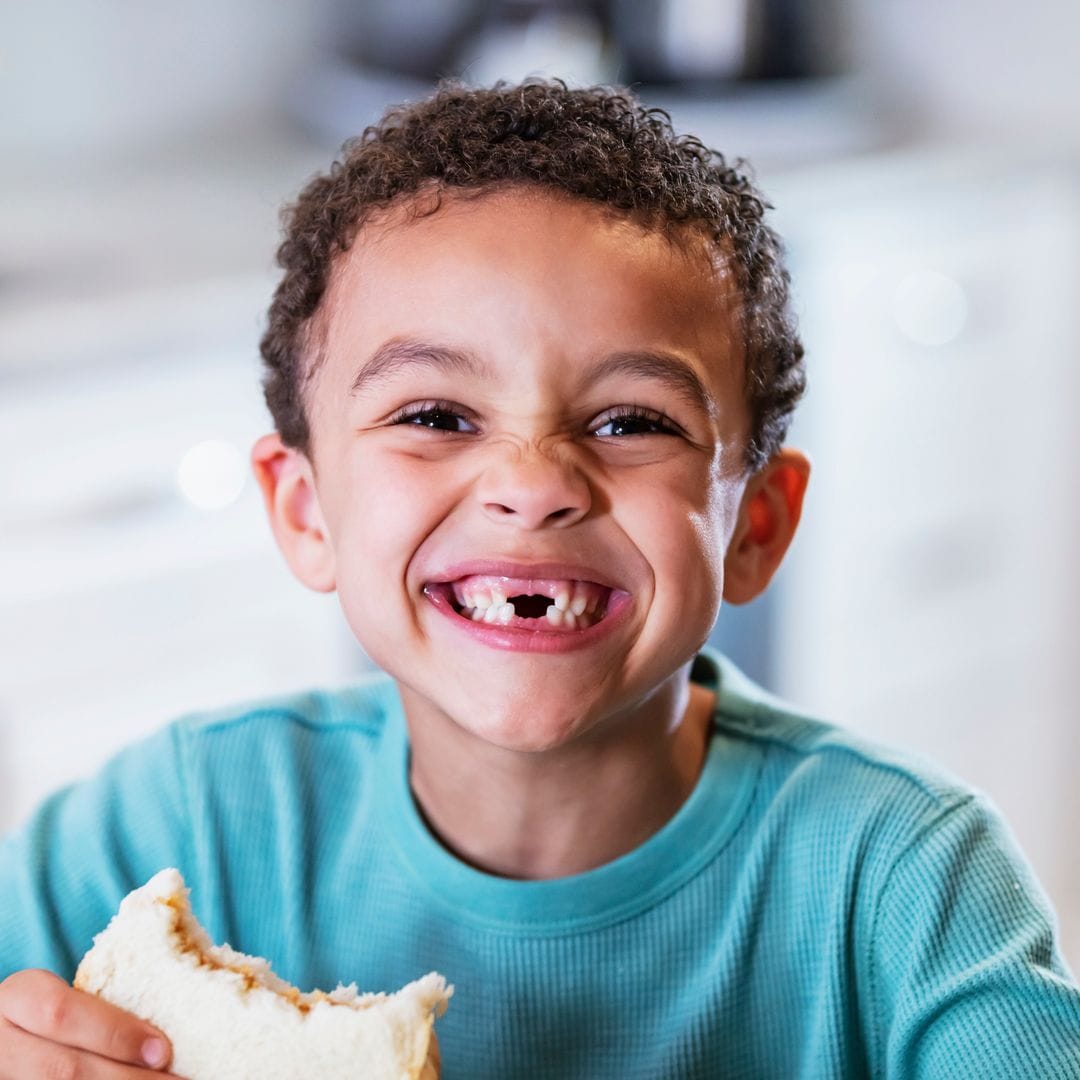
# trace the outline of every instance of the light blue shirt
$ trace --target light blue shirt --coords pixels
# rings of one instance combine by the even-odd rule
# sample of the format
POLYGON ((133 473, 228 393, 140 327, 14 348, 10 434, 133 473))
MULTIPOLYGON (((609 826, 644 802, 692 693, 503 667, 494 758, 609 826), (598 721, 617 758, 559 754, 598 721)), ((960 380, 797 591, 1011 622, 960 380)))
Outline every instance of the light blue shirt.
POLYGON ((21 830, 0 842, 0 977, 25 966, 45 966, 68 978, 123 896, 164 866, 178 866, 191 888, 194 911, 215 940, 270 959, 277 973, 306 990, 356 981, 362 990, 393 989, 430 970, 440 970, 457 988, 439 1028, 445 1080, 871 1077, 1080 1078, 1080 995, 1054 944, 1053 914, 1009 835, 985 801, 938 772, 793 712, 752 684, 722 657, 706 652, 695 665, 694 677, 719 692, 714 728, 701 779, 674 818, 636 851, 588 873, 552 881, 524 882, 490 877, 454 859, 427 831, 408 788, 408 738, 395 685, 380 675, 343 691, 315 692, 188 717, 119 755, 96 778, 58 792, 21 830))

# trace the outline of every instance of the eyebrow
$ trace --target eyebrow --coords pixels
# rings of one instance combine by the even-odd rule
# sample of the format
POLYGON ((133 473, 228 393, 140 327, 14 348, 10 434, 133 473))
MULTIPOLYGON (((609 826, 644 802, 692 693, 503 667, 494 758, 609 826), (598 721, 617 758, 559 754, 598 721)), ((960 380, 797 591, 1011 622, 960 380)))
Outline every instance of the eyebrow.
POLYGON ((473 354, 449 347, 405 338, 393 338, 383 343, 361 366, 356 373, 350 388, 350 394, 357 394, 370 384, 389 377, 401 370, 419 366, 471 375, 484 376, 490 373, 489 366, 473 354))
POLYGON ((713 398, 698 375, 688 363, 676 355, 660 351, 641 351, 636 350, 616 353, 606 356, 590 368, 591 382, 615 375, 624 375, 640 379, 649 379, 665 385, 689 404, 710 416, 715 414, 716 408, 713 398))
MULTIPOLYGON (((354 396, 371 384, 394 375, 403 370, 421 366, 441 371, 491 378, 491 367, 474 354, 450 347, 408 338, 393 338, 381 344, 356 372, 350 390, 354 396)), ((687 361, 671 353, 651 350, 629 350, 607 355, 589 367, 589 381, 593 383, 618 375, 654 381, 666 386, 692 406, 711 416, 715 415, 716 404, 701 379, 687 361)))

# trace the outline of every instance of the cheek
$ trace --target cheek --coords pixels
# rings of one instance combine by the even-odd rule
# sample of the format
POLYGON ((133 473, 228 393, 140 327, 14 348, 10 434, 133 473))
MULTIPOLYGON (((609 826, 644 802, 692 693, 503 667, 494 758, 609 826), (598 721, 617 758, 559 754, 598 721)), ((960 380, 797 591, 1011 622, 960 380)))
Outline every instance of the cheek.
POLYGON ((342 509, 347 522, 347 530, 353 537, 362 539, 364 549, 378 552, 380 563, 392 565, 404 564, 414 553, 416 545, 449 510, 454 502, 453 484, 445 466, 397 454, 358 454, 350 469, 349 479, 344 486, 346 502, 342 509))
POLYGON ((721 485, 711 482, 705 475, 690 482, 653 488, 652 513, 640 512, 642 527, 641 544, 657 578, 657 603, 677 605, 685 618, 712 623, 718 611, 723 587, 724 544, 728 500, 721 485), (657 490, 663 491, 662 502, 656 499, 657 490))
POLYGON ((339 491, 332 519, 328 520, 335 552, 337 587, 343 604, 363 605, 366 600, 374 601, 400 580, 417 542, 415 538, 423 535, 424 524, 421 517, 425 503, 399 470, 385 469, 382 462, 360 460, 341 470, 339 491))
POLYGON ((711 626, 719 611, 723 591, 724 577, 723 534, 722 525, 711 512, 692 515, 691 528, 697 545, 694 553, 697 564, 692 586, 711 626))
POLYGON ((419 550, 453 513, 462 495, 456 471, 448 462, 437 463, 398 453, 358 452, 344 470, 334 530, 338 594, 349 623, 367 649, 364 639, 398 624, 413 622, 407 606, 401 603, 410 584, 409 571, 419 550))
POLYGON ((729 520, 734 512, 729 495, 724 485, 718 483, 707 487, 707 496, 702 506, 691 513, 690 523, 698 543, 698 550, 702 561, 716 577, 722 578, 726 539, 729 529, 729 520))

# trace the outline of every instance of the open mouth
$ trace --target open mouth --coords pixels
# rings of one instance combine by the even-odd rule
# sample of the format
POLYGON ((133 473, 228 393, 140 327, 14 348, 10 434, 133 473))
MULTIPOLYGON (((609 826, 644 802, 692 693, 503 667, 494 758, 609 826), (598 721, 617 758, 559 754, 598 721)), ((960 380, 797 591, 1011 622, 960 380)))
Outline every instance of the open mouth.
POLYGON ((474 622, 540 632, 564 632, 587 629, 605 618, 613 589, 592 581, 557 579, 532 579, 487 575, 471 575, 449 582, 428 584, 427 589, 440 592, 458 615, 474 622))

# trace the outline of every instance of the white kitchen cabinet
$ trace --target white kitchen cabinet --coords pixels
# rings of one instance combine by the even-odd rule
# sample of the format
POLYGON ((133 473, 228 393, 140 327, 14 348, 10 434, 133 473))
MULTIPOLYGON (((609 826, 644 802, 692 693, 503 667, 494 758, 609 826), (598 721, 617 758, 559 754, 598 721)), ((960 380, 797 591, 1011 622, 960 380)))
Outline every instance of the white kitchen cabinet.
POLYGON ((1077 655, 1080 639, 1080 569, 1074 553, 1080 533, 1080 424, 1080 326, 1075 312, 1080 289, 1080 168, 1043 152, 1006 159, 955 152, 871 159, 848 167, 786 177, 775 194, 794 256, 798 305, 808 353, 810 389, 791 441, 807 447, 815 464, 803 524, 783 576, 775 660, 780 692, 856 730, 931 756, 990 795, 1010 822, 1059 909, 1068 954, 1080 964, 1080 865, 1074 827, 1080 815, 1077 655), (935 323, 934 303, 958 306, 951 341, 919 343, 919 319, 935 323), (911 282, 930 284, 921 309, 911 298, 911 282))

